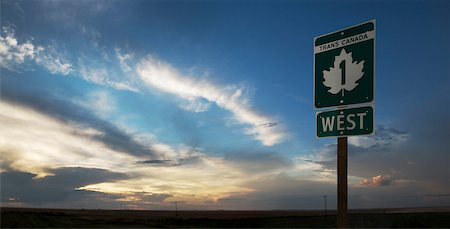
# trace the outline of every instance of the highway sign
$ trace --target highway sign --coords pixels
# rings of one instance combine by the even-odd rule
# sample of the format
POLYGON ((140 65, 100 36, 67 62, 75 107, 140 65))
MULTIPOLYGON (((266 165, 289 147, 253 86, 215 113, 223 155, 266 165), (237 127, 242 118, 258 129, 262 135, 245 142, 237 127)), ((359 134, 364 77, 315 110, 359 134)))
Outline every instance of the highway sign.
POLYGON ((370 106, 366 106, 364 107, 354 108, 334 110, 330 111, 319 112, 316 116, 316 133, 317 137, 339 137, 359 135, 368 135, 373 133, 373 123, 374 118, 373 113, 373 108, 370 106))
POLYGON ((326 108, 365 103, 370 103, 374 101, 375 61, 375 19, 362 24, 314 38, 314 104, 315 108, 326 108))

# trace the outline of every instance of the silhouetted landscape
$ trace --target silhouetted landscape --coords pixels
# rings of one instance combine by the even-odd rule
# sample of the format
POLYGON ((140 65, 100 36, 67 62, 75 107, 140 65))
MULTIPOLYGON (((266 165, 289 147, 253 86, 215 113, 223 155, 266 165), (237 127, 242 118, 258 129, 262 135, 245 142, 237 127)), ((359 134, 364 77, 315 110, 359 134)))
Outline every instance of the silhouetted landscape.
MULTIPOLYGON (((323 211, 304 211, 300 210, 272 211, 161 211, 135 210, 110 210, 58 209, 10 208, 1 208, 1 228, 8 228, 126 228, 146 228, 150 227, 167 228, 330 228, 336 226, 336 211, 329 211, 326 216, 323 211)), ((409 208, 349 210, 349 226, 355 228, 450 228, 450 207, 433 208, 409 208)))

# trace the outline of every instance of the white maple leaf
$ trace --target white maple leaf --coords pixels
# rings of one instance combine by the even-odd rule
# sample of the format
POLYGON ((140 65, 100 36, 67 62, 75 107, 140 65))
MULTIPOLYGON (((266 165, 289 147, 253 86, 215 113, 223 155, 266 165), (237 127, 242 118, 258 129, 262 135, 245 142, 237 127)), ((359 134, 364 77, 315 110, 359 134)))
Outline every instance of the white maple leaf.
POLYGON ((347 53, 344 48, 339 55, 335 57, 334 66, 329 69, 323 71, 323 76, 324 80, 323 83, 325 86, 331 88, 327 91, 332 94, 336 94, 342 91, 342 96, 344 96, 344 92, 353 90, 358 85, 357 81, 363 76, 364 60, 359 62, 353 61, 352 54, 351 52, 347 53))

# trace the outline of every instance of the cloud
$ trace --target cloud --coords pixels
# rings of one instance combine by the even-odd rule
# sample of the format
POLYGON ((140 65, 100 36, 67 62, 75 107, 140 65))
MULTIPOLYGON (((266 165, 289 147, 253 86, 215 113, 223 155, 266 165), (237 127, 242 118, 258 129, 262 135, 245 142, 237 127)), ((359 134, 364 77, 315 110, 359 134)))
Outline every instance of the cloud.
MULTIPOLYGON (((108 180, 98 183, 84 183, 79 185, 86 185, 78 189, 94 195, 121 196, 119 201, 138 207, 148 207, 139 203, 137 193, 145 190, 152 195, 170 195, 166 201, 182 201, 204 207, 206 200, 213 200, 224 197, 232 193, 248 192, 249 190, 240 186, 246 180, 241 171, 235 171, 236 167, 231 165, 220 157, 211 156, 199 149, 184 145, 172 146, 157 142, 150 137, 129 134, 122 132, 110 124, 97 118, 85 109, 69 102, 50 99, 43 93, 38 97, 27 97, 26 92, 17 95, 6 89, 5 98, 0 103, 0 121, 2 128, 0 135, 0 164, 3 172, 14 171, 33 174, 29 179, 36 177, 42 179, 51 176, 56 176, 57 168, 66 167, 78 167, 107 170, 117 173, 130 174, 126 178, 115 180, 108 180)), ((76 201, 76 196, 71 195, 72 206, 79 206, 76 201)), ((98 201, 94 202, 111 206, 111 202, 105 203, 98 201)), ((61 207, 64 202, 57 205, 51 205, 61 207)))
POLYGON ((38 46, 36 50, 36 55, 35 60, 37 64, 43 66, 53 74, 58 74, 67 75, 73 72, 74 71, 73 67, 68 61, 64 59, 57 53, 53 47, 49 46, 45 48, 38 46))
POLYGON ((300 178, 307 180, 311 180, 318 181, 326 183, 335 183, 336 179, 336 171, 335 167, 336 167, 335 161, 331 160, 320 160, 316 155, 312 157, 309 155, 307 156, 302 156, 293 158, 293 168, 291 172, 294 175, 300 178))
MULTIPOLYGON (((2 101, 0 104, 1 109, 4 113, 0 115, 2 126, 0 148, 2 155, 0 162, 18 171, 28 172, 44 176, 49 175, 48 168, 54 168, 62 166, 77 166, 103 168, 108 169, 121 170, 122 163, 127 160, 132 161, 138 160, 134 155, 139 152, 132 149, 139 149, 139 144, 132 145, 114 135, 118 134, 113 132, 108 132, 108 129, 96 128, 93 126, 82 125, 74 122, 70 123, 65 123, 36 111, 16 104, 12 104, 2 101), (115 144, 126 143, 123 145, 114 145, 108 141, 120 140, 115 144)), ((146 150, 144 155, 152 155, 152 150, 146 150)))
POLYGON ((434 197, 439 198, 443 197, 446 198, 444 197, 450 198, 450 193, 444 193, 442 194, 425 194, 422 196, 430 197, 434 197))
POLYGON ((60 74, 67 75, 73 71, 72 65, 68 61, 63 59, 51 46, 44 48, 40 46, 36 47, 31 41, 27 41, 24 43, 20 43, 15 36, 14 30, 8 27, 3 27, 3 35, 0 35, 0 66, 6 68, 10 70, 16 71, 18 65, 23 63, 28 60, 33 61, 37 64, 42 66, 48 70, 53 74, 60 74))
MULTIPOLYGON (((183 209, 321 209, 323 205, 322 195, 328 195, 330 207, 335 201, 335 182, 315 180, 314 176, 296 176, 309 171, 325 169, 321 163, 327 158, 319 156, 300 164, 287 162, 276 154, 244 151, 227 154, 224 158, 209 155, 201 149, 183 145, 173 146, 155 142, 151 137, 127 136, 140 144, 148 144, 155 158, 147 159, 141 156, 133 156, 107 145, 109 141, 101 141, 96 136, 104 135, 108 132, 97 126, 86 126, 74 125, 77 115, 57 119, 45 114, 62 115, 58 109, 42 108, 50 105, 38 100, 28 101, 47 112, 40 113, 17 104, 8 104, 0 103, 2 132, 0 146, 0 159, 1 168, 6 170, 2 175, 17 169, 22 172, 8 178, 8 182, 15 181, 22 184, 23 192, 14 187, 2 185, 10 192, 2 192, 2 202, 10 204, 23 201, 29 206, 51 207, 98 206, 98 208, 144 208, 171 209, 174 201, 184 202, 183 209), (27 190, 43 193, 33 197, 27 190), (304 170, 298 172, 296 166, 302 166, 304 170)), ((400 182, 397 178, 394 185, 390 185, 378 192, 373 192, 363 186, 350 186, 351 199, 350 207, 366 207, 407 206, 413 199, 416 204, 438 203, 439 198, 422 197, 422 194, 445 193, 445 187, 437 192, 422 183, 400 182), (399 193, 405 193, 412 188, 419 193, 404 199, 396 199, 399 193)), ((349 168, 354 175, 354 167, 366 166, 369 171, 384 170, 379 166, 389 164, 382 154, 379 160, 371 161, 366 158, 350 161, 349 168)), ((366 183, 371 186, 393 184, 389 174, 370 178, 366 183)), ((67 105, 60 108, 69 112, 84 108, 68 109, 67 105)), ((367 157, 368 154, 355 154, 367 157)), ((396 160, 392 164, 399 164, 396 160)), ((11 94, 7 93, 8 100, 11 94)))
POLYGON ((392 147, 400 145, 406 142, 409 138, 410 134, 406 131, 402 131, 392 127, 387 127, 383 125, 377 126, 375 135, 367 137, 363 136, 357 136, 349 138, 348 143, 354 146, 372 150, 380 150, 381 148, 392 147))
POLYGON ((146 160, 142 161, 138 161, 138 163, 145 164, 165 164, 171 161, 169 160, 146 160))
POLYGON ((155 159, 151 159, 153 160, 144 160, 136 162, 136 163, 141 164, 142 164, 157 165, 155 166, 161 165, 165 166, 170 165, 172 161, 170 160, 164 159, 166 160, 155 159))
POLYGON ((133 71, 132 66, 131 68, 128 62, 133 59, 133 54, 131 53, 122 54, 120 49, 118 48, 116 48, 115 51, 117 59, 119 60, 120 66, 123 72, 127 73, 133 71))
POLYGON ((86 109, 94 110, 92 111, 95 112, 97 116, 102 117, 108 117, 112 112, 116 111, 116 106, 117 106, 115 102, 111 97, 111 96, 107 91, 101 90, 99 91, 95 91, 88 93, 88 95, 80 101, 76 102, 86 109))
POLYGON ((173 196, 169 194, 158 194, 143 192, 137 192, 130 195, 126 198, 133 199, 135 199, 136 203, 138 201, 144 204, 155 203, 161 203, 168 198, 173 196))
POLYGON ((35 55, 35 46, 29 41, 20 44, 16 38, 12 29, 7 27, 3 27, 3 35, 0 35, 0 65, 5 68, 13 70, 16 64, 21 64, 27 59, 34 59, 35 55))
POLYGON ((204 112, 208 110, 211 104, 201 100, 203 99, 192 99, 194 100, 189 100, 181 103, 180 107, 185 110, 192 112, 198 113, 200 112, 204 112))
MULTIPOLYGON (((18 204, 16 202, 33 206, 45 205, 51 203, 60 202, 64 202, 71 199, 79 200, 88 199, 92 201, 100 201, 97 198, 100 193, 94 193, 90 191, 79 191, 78 188, 86 185, 126 178, 126 174, 117 173, 101 169, 73 167, 65 167, 47 171, 53 175, 42 178, 38 178, 36 174, 14 171, 1 172, 1 199, 2 204, 18 204)), ((105 194, 103 197, 107 197, 105 194)))
POLYGON ((181 146, 174 149, 176 156, 166 159, 138 161, 130 172, 135 177, 124 181, 107 182, 99 184, 85 186, 83 189, 88 190, 104 192, 112 194, 125 193, 135 193, 144 190, 151 193, 160 194, 168 194, 172 195, 165 200, 166 203, 177 201, 182 201, 189 205, 195 205, 201 208, 210 206, 204 201, 213 201, 230 195, 230 193, 243 193, 251 191, 247 188, 241 186, 248 178, 242 172, 219 157, 211 156, 202 151, 185 146, 181 146))
POLYGON ((80 68, 80 73, 83 79, 87 81, 95 83, 100 85, 107 84, 108 77, 108 73, 106 69, 102 68, 89 68, 83 65, 81 65, 80 68))
POLYGON ((260 152, 240 151, 226 154, 224 158, 225 161, 229 162, 238 169, 246 172, 250 175, 260 175, 264 174, 284 171, 288 170, 291 166, 291 164, 283 158, 275 153, 271 152, 260 152))
MULTIPOLYGON (((399 170, 405 169, 408 162, 412 156, 400 156, 406 154, 404 148, 409 143, 410 133, 391 127, 381 125, 377 127, 375 136, 361 137, 348 137, 348 151, 349 175, 349 185, 361 185, 360 181, 368 182, 373 180, 365 178, 371 177, 375 174, 386 174, 381 178, 388 177, 392 175, 399 176, 399 170)), ((296 169, 307 173, 309 177, 318 180, 331 182, 335 182, 336 177, 337 163, 336 159, 337 143, 332 143, 323 146, 314 153, 296 158, 295 163, 296 169)))
POLYGON ((368 179, 364 179, 360 181, 360 184, 367 186, 377 186, 375 187, 383 186, 387 186, 391 185, 393 181, 392 180, 390 176, 388 176, 378 175, 368 179))
POLYGON ((201 99, 214 103, 218 106, 231 112, 233 116, 239 123, 248 125, 249 127, 245 129, 245 134, 250 135, 267 146, 271 146, 281 142, 286 139, 287 135, 284 131, 281 125, 273 126, 264 126, 268 123, 278 123, 275 119, 259 113, 251 109, 249 99, 244 95, 244 88, 235 85, 227 86, 215 85, 205 80, 199 80, 183 75, 176 69, 169 64, 152 57, 148 57, 140 62, 137 66, 137 72, 145 84, 160 91, 172 94, 188 101, 194 101, 201 99))
MULTIPOLYGON (((446 193, 449 188, 448 176, 435 174, 448 174, 448 160, 436 160, 436 158, 444 158, 448 157, 445 138, 445 130, 442 126, 448 119, 444 112, 435 115, 432 119, 424 119, 431 116, 423 114, 408 116, 405 127, 410 128, 410 123, 421 122, 419 126, 412 131, 406 131, 402 129, 385 125, 378 126, 375 132, 375 136, 363 137, 349 137, 348 159, 349 187, 357 191, 352 191, 355 203, 367 203, 367 207, 404 206, 409 206, 413 203, 423 206, 436 204, 440 205, 437 199, 423 198, 422 194, 441 193, 446 193), (377 188, 369 189, 366 187, 385 187, 381 189, 377 188), (409 198, 403 198, 406 194, 409 198), (415 116, 419 117, 411 119, 415 116)), ((336 172, 336 144, 330 144, 317 151, 316 155, 323 158, 313 158, 313 165, 322 171, 327 170, 336 172)), ((426 113, 434 109, 420 109, 426 113)), ((330 178, 336 179, 336 174, 330 178)), ((397 121, 397 125, 402 123, 397 121)))
POLYGON ((305 179, 301 179, 281 173, 269 175, 247 182, 244 186, 254 191, 246 193, 231 195, 226 198, 220 199, 219 202, 225 209, 241 209, 245 210, 252 209, 274 210, 283 209, 323 209, 323 195, 329 196, 328 203, 330 207, 335 203, 335 184, 311 180, 305 179))
MULTIPOLYGON (((75 68, 69 61, 56 51, 55 47, 51 45, 44 46, 33 44, 30 40, 21 44, 15 36, 14 32, 15 31, 8 27, 3 27, 2 35, 0 35, 0 67, 8 69, 12 71, 18 71, 24 69, 22 65, 29 61, 48 70, 51 74, 72 75, 78 75, 87 81, 95 84, 108 86, 118 90, 125 90, 135 92, 140 92, 137 88, 133 86, 131 82, 124 77, 113 74, 105 68, 97 67, 90 67, 81 63, 79 68, 75 68)), ((132 57, 131 54, 122 55, 118 54, 120 65, 123 68, 129 73, 128 69, 132 67, 127 65, 126 61, 132 57)))
MULTIPOLYGON (((44 92, 35 90, 18 92, 11 90, 10 81, 6 80, 2 83, 5 88, 2 92, 2 100, 0 103, 3 111, 9 111, 0 116, 3 121, 3 130, 0 134, 4 135, 5 142, 13 146, 23 146, 24 150, 34 154, 44 151, 47 149, 53 152, 62 152, 67 151, 79 153, 86 151, 87 155, 101 155, 102 153, 111 152, 107 155, 115 155, 114 151, 130 155, 152 158, 155 154, 149 145, 144 145, 135 140, 133 136, 120 129, 113 124, 103 120, 99 116, 94 114, 100 112, 96 107, 86 108, 87 104, 84 107, 71 101, 58 99, 51 95, 44 92), (43 144, 39 143, 25 147, 24 143, 28 141, 35 142, 37 135, 47 140, 50 136, 54 139, 49 139, 49 144, 43 144), (46 133, 54 133, 54 135, 50 135, 46 133), (22 130, 33 130, 32 132, 22 130), (39 96, 34 95, 39 92, 39 96), (31 151, 30 148, 36 148, 31 151)), ((96 97, 105 98, 104 107, 99 109, 114 109, 114 101, 103 93, 101 93, 96 97)), ((130 161, 135 161, 139 159, 134 159, 130 161)))
POLYGON ((135 92, 139 92, 139 91, 136 87, 132 86, 130 82, 126 80, 121 79, 121 78, 116 76, 116 80, 111 76, 115 76, 115 74, 113 74, 105 68, 97 67, 90 67, 86 65, 82 64, 80 64, 79 71, 80 74, 83 79, 89 82, 99 85, 109 86, 115 89, 120 90, 125 90, 135 92))

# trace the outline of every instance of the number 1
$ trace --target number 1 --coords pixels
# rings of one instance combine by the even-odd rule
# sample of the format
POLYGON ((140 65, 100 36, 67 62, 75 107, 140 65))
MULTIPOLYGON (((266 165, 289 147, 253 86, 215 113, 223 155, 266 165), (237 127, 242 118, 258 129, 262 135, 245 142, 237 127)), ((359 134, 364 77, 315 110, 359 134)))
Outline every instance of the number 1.
MULTIPOLYGON (((339 66, 341 70, 341 85, 345 85, 345 81, 346 67, 345 62, 347 61, 343 60, 340 64, 339 66)), ((345 89, 343 87, 342 89, 342 96, 343 98, 344 94, 345 89)))
POLYGON ((345 83, 345 73, 346 69, 345 66, 346 68, 345 63, 347 61, 343 60, 340 64, 339 66, 341 70, 341 85, 344 85, 345 83))

